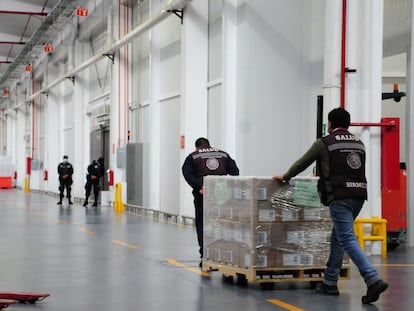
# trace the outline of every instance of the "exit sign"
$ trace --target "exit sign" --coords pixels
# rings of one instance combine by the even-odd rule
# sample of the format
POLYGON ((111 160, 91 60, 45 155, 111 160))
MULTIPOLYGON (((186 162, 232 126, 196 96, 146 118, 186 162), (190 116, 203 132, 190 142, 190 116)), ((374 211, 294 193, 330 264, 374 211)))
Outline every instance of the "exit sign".
POLYGON ((77 8, 76 11, 76 15, 79 16, 85 17, 88 16, 88 10, 89 9, 85 8, 79 7, 81 8, 77 8))

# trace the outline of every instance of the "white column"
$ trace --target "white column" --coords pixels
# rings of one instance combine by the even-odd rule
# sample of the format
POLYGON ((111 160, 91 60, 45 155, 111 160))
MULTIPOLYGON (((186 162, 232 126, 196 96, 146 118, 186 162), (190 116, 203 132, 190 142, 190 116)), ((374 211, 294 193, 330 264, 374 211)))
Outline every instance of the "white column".
POLYGON ((342 46, 341 42, 342 34, 342 0, 331 0, 326 1, 325 28, 325 41, 324 64, 324 90, 323 94, 324 100, 324 115, 323 120, 324 124, 327 124, 327 115, 330 110, 340 106, 341 80, 341 50, 342 46))
MULTIPOLYGON (((162 178, 160 170, 160 109, 160 62, 160 31, 159 26, 155 26, 150 31, 150 59, 149 63, 150 73, 150 118, 151 122, 150 139, 150 188, 151 192, 150 197, 150 205, 152 209, 160 210, 160 201, 162 194, 160 194, 160 178, 162 178)), ((158 13, 160 9, 159 1, 152 1, 150 12, 151 15, 158 13)))
MULTIPOLYGON (((381 119, 382 65, 383 25, 383 0, 368 0, 364 1, 354 0, 348 0, 347 29, 347 54, 346 67, 357 69, 356 73, 348 73, 346 77, 345 108, 351 113, 351 122, 370 122, 379 123, 381 119)), ((379 127, 351 127, 350 130, 362 139, 365 144, 367 157, 366 172, 368 183, 368 201, 361 213, 362 217, 381 216, 382 212, 381 187, 381 140, 379 127)))
MULTIPOLYGON (((195 149, 194 144, 195 140, 199 137, 207 135, 207 87, 208 41, 208 1, 202 0, 194 0, 187 5, 184 15, 184 20, 182 28, 182 88, 181 117, 181 135, 185 135, 185 147, 182 151, 182 163, 186 155, 195 149)), ((182 195, 180 197, 181 214, 191 216, 194 212, 194 207, 192 201, 191 190, 182 178, 180 187, 182 195)))
POLYGON ((237 54, 237 0, 225 0, 223 8, 223 77, 222 82, 223 98, 222 102, 223 108, 223 122, 222 126, 224 138, 223 145, 230 154, 235 158, 237 158, 236 149, 236 129, 237 111, 236 107, 237 99, 237 54))
MULTIPOLYGON (((414 205, 414 198, 412 194, 414 193, 414 144, 412 140, 414 139, 414 109, 411 103, 414 92, 414 58, 413 54, 414 48, 413 46, 414 42, 414 32, 412 27, 411 30, 411 40, 409 48, 407 52, 407 115, 406 119, 407 129, 407 135, 406 139, 407 143, 407 244, 410 246, 414 246, 414 232, 413 228, 414 224, 414 213, 412 209, 414 205)), ((414 18, 414 10, 412 10, 411 17, 413 26, 414 18)))

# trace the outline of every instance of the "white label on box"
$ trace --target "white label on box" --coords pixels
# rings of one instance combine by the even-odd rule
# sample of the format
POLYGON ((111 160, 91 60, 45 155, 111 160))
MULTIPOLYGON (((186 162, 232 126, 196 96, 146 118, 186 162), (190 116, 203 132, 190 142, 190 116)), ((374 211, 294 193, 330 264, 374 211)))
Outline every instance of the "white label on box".
POLYGON ((303 243, 305 239, 305 232, 303 231, 288 231, 287 234, 287 241, 288 243, 299 244, 303 243))
POLYGON ((245 266, 249 267, 252 266, 252 255, 247 253, 244 256, 244 262, 245 266))
POLYGON ((233 240, 239 242, 243 242, 242 233, 241 229, 234 229, 233 232, 233 240))
POLYGON ((257 200, 267 200, 267 189, 265 188, 257 188, 257 200))
POLYGON ((321 212, 320 208, 304 208, 304 220, 309 221, 316 220, 320 220, 321 218, 321 212))
POLYGON ((208 209, 208 215, 211 217, 215 218, 219 218, 220 216, 220 211, 219 207, 212 207, 208 209))
POLYGON ((243 190, 242 191, 242 198, 246 200, 251 200, 252 196, 251 193, 251 189, 247 189, 247 188, 243 190))
POLYGON ((257 243, 260 244, 267 244, 267 232, 265 231, 258 231, 257 234, 257 243))
POLYGON ((227 208, 226 211, 226 219, 228 219, 232 220, 233 218, 233 208, 227 208))
POLYGON ((244 199, 243 198, 242 193, 242 189, 240 188, 236 188, 236 187, 232 189, 233 199, 238 200, 244 199))
POLYGON ((267 255, 258 255, 257 258, 257 267, 267 267, 267 255))
POLYGON ((309 265, 313 265, 313 255, 311 254, 283 254, 283 265, 286 266, 309 265))
POLYGON ((263 209, 259 209, 259 222, 274 222, 276 219, 276 214, 275 210, 263 209))
POLYGON ((214 260, 219 261, 221 261, 221 250, 219 248, 215 248, 214 251, 214 260))
POLYGON ((226 250, 224 253, 224 261, 228 263, 233 263, 233 252, 230 250, 226 250))
POLYGON ((282 222, 294 221, 298 221, 299 217, 299 215, 298 211, 294 210, 290 210, 282 209, 282 222))

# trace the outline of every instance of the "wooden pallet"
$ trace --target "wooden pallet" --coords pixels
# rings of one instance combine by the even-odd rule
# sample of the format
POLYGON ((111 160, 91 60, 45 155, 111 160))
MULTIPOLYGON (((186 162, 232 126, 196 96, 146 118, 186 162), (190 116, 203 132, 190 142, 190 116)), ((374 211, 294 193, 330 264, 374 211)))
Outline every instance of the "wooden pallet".
MULTIPOLYGON (((217 271, 223 274, 223 277, 236 277, 239 279, 244 279, 248 282, 255 283, 266 283, 289 282, 297 282, 301 281, 318 282, 323 280, 323 274, 325 270, 325 267, 287 267, 255 268, 243 268, 235 266, 227 265, 207 260, 203 260, 202 269, 204 271, 217 271)), ((340 279, 350 279, 350 265, 345 265, 341 268, 340 275, 340 279)))

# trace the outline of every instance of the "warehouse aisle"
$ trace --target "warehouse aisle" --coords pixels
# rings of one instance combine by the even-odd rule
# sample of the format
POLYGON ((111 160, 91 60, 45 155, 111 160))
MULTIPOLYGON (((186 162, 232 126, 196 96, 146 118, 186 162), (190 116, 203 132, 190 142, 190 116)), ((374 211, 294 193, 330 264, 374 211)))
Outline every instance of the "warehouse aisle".
POLYGON ((26 193, 17 189, 0 191, 0 291, 46 292, 51 296, 33 305, 18 304, 9 306, 6 310, 79 311, 93 310, 106 311, 122 310, 177 311, 255 310, 260 311, 274 310, 309 311, 356 310, 411 311, 414 300, 410 290, 414 287, 414 249, 401 246, 388 254, 386 261, 376 256, 372 258, 384 279, 391 285, 375 305, 361 305, 360 300, 366 289, 358 273, 353 267, 350 280, 340 282, 340 296, 322 296, 314 292, 307 282, 277 283, 274 290, 262 290, 258 284, 251 284, 247 287, 226 283, 218 272, 202 273, 198 267, 198 256, 195 231, 192 225, 183 225, 150 216, 131 214, 116 215, 110 207, 85 208, 79 203, 69 206, 57 206, 55 197, 37 193, 26 193))

